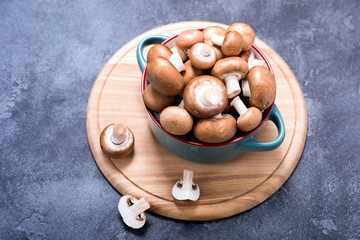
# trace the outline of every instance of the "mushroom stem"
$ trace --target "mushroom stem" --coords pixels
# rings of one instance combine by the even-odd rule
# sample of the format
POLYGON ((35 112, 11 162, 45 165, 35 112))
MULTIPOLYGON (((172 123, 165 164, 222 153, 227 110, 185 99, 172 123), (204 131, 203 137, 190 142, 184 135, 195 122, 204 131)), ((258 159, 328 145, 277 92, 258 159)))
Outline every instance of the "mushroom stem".
POLYGON ((212 40, 213 44, 220 46, 222 46, 223 42, 224 42, 225 36, 221 36, 216 34, 213 34, 211 37, 211 42, 212 40))
POLYGON ((219 119, 223 118, 223 114, 221 113, 220 113, 216 115, 211 118, 217 119, 219 119))
POLYGON ((181 72, 185 70, 185 66, 183 62, 181 57, 180 57, 179 53, 176 53, 176 52, 172 54, 169 60, 176 69, 180 72, 181 72))
POLYGON ((179 103, 178 107, 185 108, 184 104, 184 100, 183 100, 179 103))
POLYGON ((185 169, 183 173, 182 187, 185 189, 190 189, 192 188, 193 180, 193 171, 189 170, 187 170, 185 169))
POLYGON ((130 208, 134 215, 136 216, 150 208, 150 206, 148 202, 142 197, 142 198, 138 199, 140 200, 135 200, 132 206, 130 206, 130 208))
POLYGON ((206 44, 202 44, 201 49, 201 54, 205 57, 206 57, 210 56, 212 47, 210 45, 206 44))
POLYGON ((239 81, 236 75, 229 75, 225 77, 224 80, 227 90, 228 98, 232 98, 239 94, 240 94, 241 90, 240 88, 239 81))
POLYGON ((181 50, 175 45, 175 46, 170 49, 173 54, 178 54, 181 58, 183 62, 185 61, 187 57, 186 57, 185 53, 181 50))
POLYGON ((207 88, 206 90, 205 87, 202 95, 201 93, 201 102, 205 105, 203 106, 213 105, 217 104, 219 102, 219 98, 218 93, 215 89, 211 88, 207 88))
POLYGON ((252 51, 250 51, 250 53, 248 61, 248 66, 249 70, 254 67, 256 66, 260 66, 267 67, 265 61, 260 59, 257 59, 252 51))
POLYGON ((118 123, 114 125, 112 133, 110 139, 111 137, 111 141, 116 145, 119 145, 126 141, 126 133, 127 129, 123 124, 119 123, 118 123))
POLYGON ((243 79, 241 85, 242 83, 242 87, 243 95, 246 97, 251 97, 251 93, 249 85, 249 81, 247 79, 243 79))
POLYGON ((245 113, 248 109, 240 98, 241 97, 237 96, 231 101, 230 105, 234 107, 239 114, 240 116, 245 113))

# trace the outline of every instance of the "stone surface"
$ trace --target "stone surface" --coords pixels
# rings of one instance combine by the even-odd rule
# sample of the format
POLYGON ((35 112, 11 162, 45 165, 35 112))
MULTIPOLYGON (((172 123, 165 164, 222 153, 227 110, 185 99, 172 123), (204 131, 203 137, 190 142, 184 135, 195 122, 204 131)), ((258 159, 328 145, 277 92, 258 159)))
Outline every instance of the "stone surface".
POLYGON ((80 0, 68 1, 38 0, 33 1, 16 0, 12 1, 0 1, 0 231, 0 239, 167 239, 171 238, 180 239, 360 239, 360 162, 359 125, 360 103, 360 2, 356 0, 342 1, 196 1, 192 2, 170 1, 120 1, 80 0), (188 222, 172 220, 150 213, 145 227, 139 230, 131 230, 124 225, 117 211, 117 205, 120 195, 107 181, 96 166, 88 146, 85 126, 87 101, 92 85, 101 69, 109 58, 127 42, 143 32, 165 24, 192 20, 214 21, 229 24, 236 22, 246 22, 254 28, 258 36, 281 55, 296 75, 304 93, 308 114, 308 133, 306 145, 300 162, 293 174, 280 190, 262 204, 247 212, 225 219, 207 222, 188 222))

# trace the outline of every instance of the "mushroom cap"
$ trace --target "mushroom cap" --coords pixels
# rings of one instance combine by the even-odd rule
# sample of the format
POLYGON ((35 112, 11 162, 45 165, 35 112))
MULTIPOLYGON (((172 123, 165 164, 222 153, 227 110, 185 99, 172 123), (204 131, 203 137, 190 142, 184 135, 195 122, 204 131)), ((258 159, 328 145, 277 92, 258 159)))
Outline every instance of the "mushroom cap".
POLYGON ((162 57, 166 59, 170 59, 171 55, 173 54, 171 50, 165 45, 161 44, 154 44, 149 50, 147 56, 147 62, 149 62, 153 59, 157 57, 162 57))
POLYGON ((105 127, 102 132, 100 136, 100 144, 101 148, 105 154, 111 157, 116 159, 125 157, 129 155, 133 150, 134 148, 135 140, 134 136, 132 132, 129 128, 126 128, 126 138, 125 142, 117 145, 112 142, 111 137, 115 124, 113 123, 105 127))
POLYGON ((260 110, 258 108, 254 107, 249 107, 248 110, 237 119, 237 126, 241 131, 246 132, 250 131, 257 127, 260 123, 262 119, 262 114, 260 110))
POLYGON ((232 75, 236 75, 238 79, 241 79, 245 77, 248 72, 248 65, 246 61, 239 57, 227 57, 216 62, 214 66, 211 71, 211 75, 212 75, 222 80, 227 76, 232 75))
POLYGON ((231 30, 226 33, 223 43, 221 47, 221 50, 225 56, 235 56, 239 55, 242 50, 243 46, 243 40, 241 34, 236 31, 232 30, 231 30))
POLYGON ((251 51, 249 50, 244 50, 240 53, 239 57, 243 59, 247 62, 248 62, 250 54, 251 54, 251 51))
POLYGON ((150 61, 147 66, 147 80, 151 83, 153 88, 159 93, 166 96, 174 96, 180 93, 183 89, 185 85, 181 75, 177 69, 173 66, 171 62, 164 58, 159 57, 150 61))
POLYGON ((235 135, 237 130, 235 118, 229 114, 222 114, 221 118, 217 118, 217 116, 211 118, 203 119, 199 119, 194 125, 193 133, 197 139, 203 142, 208 143, 221 143, 229 140, 235 135))
POLYGON ((251 68, 247 76, 249 84, 251 95, 249 102, 251 106, 259 108, 260 110, 264 110, 271 106, 275 99, 276 91, 276 84, 275 79, 273 75, 266 67, 260 66, 256 66, 251 68))
POLYGON ((204 41, 206 43, 212 46, 213 45, 214 45, 212 41, 211 40, 211 36, 214 34, 221 36, 225 36, 226 32, 226 29, 222 27, 218 26, 212 26, 204 29, 202 33, 203 33, 204 41))
POLYGON ((174 96, 166 96, 159 93, 155 90, 152 88, 152 84, 148 84, 145 89, 144 92, 144 102, 147 107, 156 112, 160 112, 165 108, 168 106, 172 105, 175 103, 176 97, 174 96))
POLYGON ((243 23, 232 23, 227 29, 227 31, 234 30, 240 33, 242 37, 243 41, 243 50, 250 50, 255 40, 255 33, 253 29, 247 24, 243 23))
POLYGON ((191 131, 193 126, 193 119, 186 109, 176 106, 169 106, 162 111, 160 117, 160 122, 163 128, 168 132, 175 135, 184 135, 191 131))
POLYGON ((201 31, 194 29, 189 29, 191 30, 186 30, 180 33, 177 38, 176 42, 176 46, 187 54, 188 49, 189 49, 196 43, 203 42, 204 40, 203 34, 201 31))
POLYGON ((199 69, 208 69, 212 67, 215 64, 216 60, 216 54, 214 48, 209 45, 205 43, 195 43, 191 48, 189 52, 189 58, 193 66, 194 66, 199 69))
POLYGON ((218 79, 212 76, 208 75, 203 75, 194 78, 189 82, 184 91, 183 97, 185 108, 194 116, 200 118, 206 118, 211 117, 220 113, 225 109, 228 99, 226 88, 224 84, 218 79))
POLYGON ((189 60, 184 63, 185 67, 185 71, 184 71, 180 74, 182 75, 185 86, 190 82, 190 80, 194 78, 195 77, 205 74, 206 70, 202 69, 199 69, 193 66, 190 60, 189 60))

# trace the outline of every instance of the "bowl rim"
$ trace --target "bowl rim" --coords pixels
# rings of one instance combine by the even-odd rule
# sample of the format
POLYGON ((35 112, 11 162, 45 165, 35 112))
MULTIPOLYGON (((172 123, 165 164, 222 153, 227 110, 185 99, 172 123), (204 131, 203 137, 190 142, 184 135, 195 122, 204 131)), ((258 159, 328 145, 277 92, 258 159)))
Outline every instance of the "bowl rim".
MULTIPOLYGON (((270 107, 264 110, 262 120, 258 126, 252 130, 238 137, 233 138, 225 142, 219 143, 207 143, 191 141, 183 138, 182 136, 178 136, 170 133, 165 130, 155 116, 154 117, 153 111, 146 106, 144 100, 144 92, 146 85, 146 73, 147 65, 146 65, 143 72, 141 80, 141 93, 143 100, 144 105, 146 109, 147 113, 155 124, 165 133, 171 137, 184 143, 195 146, 200 147, 219 147, 229 145, 240 141, 250 136, 262 126, 268 118, 271 112, 274 105, 275 101, 272 103, 270 107)), ((268 68, 274 77, 275 79, 275 75, 269 61, 264 54, 254 43, 251 48, 256 51, 261 57, 265 62, 268 68)), ((176 38, 180 34, 176 34, 168 39, 161 43, 165 45, 176 38)), ((202 31, 206 28, 200 28, 199 31, 202 31)), ((275 99, 276 97, 276 91, 275 93, 275 99)))

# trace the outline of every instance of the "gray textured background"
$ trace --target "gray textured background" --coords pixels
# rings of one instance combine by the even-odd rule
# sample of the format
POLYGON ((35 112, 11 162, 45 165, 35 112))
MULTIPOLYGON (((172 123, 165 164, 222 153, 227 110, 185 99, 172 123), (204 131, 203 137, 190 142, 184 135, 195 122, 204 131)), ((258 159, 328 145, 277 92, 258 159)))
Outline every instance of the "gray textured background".
POLYGON ((311 239, 360 239, 360 175, 359 148, 360 60, 360 2, 355 0, 345 1, 197 1, 186 3, 179 1, 131 1, 77 0, 71 1, 39 0, 35 1, 1 0, 0 8, 0 239, 133 239, 137 238, 158 239, 311 239), (126 43, 143 32, 165 24, 191 20, 205 20, 230 24, 234 22, 246 22, 254 28, 258 36, 281 55, 296 75, 304 93, 308 114, 308 132, 306 145, 298 166, 290 178, 279 191, 259 206, 247 212, 222 220, 206 222, 187 222, 173 220, 149 213, 147 224, 143 229, 136 231, 129 229, 122 223, 117 210, 117 205, 120 195, 104 178, 94 161, 88 146, 85 124, 87 101, 94 81, 107 60, 126 43))

